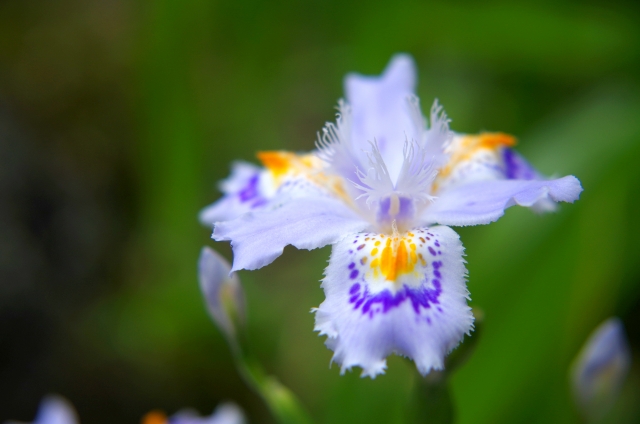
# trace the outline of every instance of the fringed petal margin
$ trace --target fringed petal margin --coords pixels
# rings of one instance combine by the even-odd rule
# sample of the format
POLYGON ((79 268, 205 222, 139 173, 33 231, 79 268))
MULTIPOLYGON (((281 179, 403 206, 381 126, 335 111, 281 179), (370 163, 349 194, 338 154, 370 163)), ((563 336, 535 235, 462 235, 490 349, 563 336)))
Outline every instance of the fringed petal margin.
POLYGON ((316 316, 315 330, 327 336, 326 345, 335 352, 332 361, 339 364, 342 372, 355 366, 362 367, 362 376, 374 377, 384 372, 386 365, 386 357, 394 353, 412 359, 421 374, 426 375, 431 369, 443 369, 445 355, 458 345, 465 334, 472 330, 473 316, 467 304, 468 295, 462 245, 457 234, 448 227, 439 226, 412 230, 391 236, 363 233, 348 237, 334 245, 322 285, 327 299, 315 310, 316 316))
POLYGON ((435 224, 462 226, 486 224, 495 221, 504 214, 505 209, 514 205, 529 207, 537 206, 546 201, 561 202, 572 202, 578 199, 582 189, 579 181, 573 176, 567 176, 562 178, 553 180, 508 180, 480 181, 459 186, 445 191, 431 204, 427 207, 421 217, 422 223, 426 225, 435 224))
POLYGON ((276 208, 248 213, 234 220, 216 223, 212 237, 217 241, 230 240, 232 245, 234 256, 232 271, 243 269, 251 270, 260 268, 270 263, 281 255, 285 246, 292 245, 299 249, 313 249, 338 242, 346 235, 367 229, 370 225, 340 200, 328 197, 293 198, 276 208))

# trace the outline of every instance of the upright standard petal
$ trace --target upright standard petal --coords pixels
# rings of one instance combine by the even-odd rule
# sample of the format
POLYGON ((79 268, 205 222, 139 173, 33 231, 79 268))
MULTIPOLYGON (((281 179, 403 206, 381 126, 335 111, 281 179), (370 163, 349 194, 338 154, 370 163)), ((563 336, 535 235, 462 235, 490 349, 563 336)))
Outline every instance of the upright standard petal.
POLYGON ((352 210, 338 199, 327 197, 310 197, 308 198, 295 198, 274 209, 258 211, 244 215, 232 221, 218 223, 214 229, 213 238, 218 241, 230 240, 234 251, 233 271, 243 269, 254 270, 269 264, 282 254, 284 247, 292 245, 299 249, 314 249, 338 242, 348 234, 364 230, 371 226, 352 210))
MULTIPOLYGON (((75 411, 71 404, 63 398, 58 396, 47 396, 41 403, 35 419, 32 424, 78 424, 78 419, 75 411)), ((20 424, 18 421, 8 421, 4 424, 20 424)))
POLYGON ((431 204, 427 207, 421 216, 421 221, 425 224, 432 224, 436 223, 444 225, 463 226, 485 224, 495 221, 503 215, 506 208, 516 205, 530 207, 546 200, 572 202, 578 199, 582 189, 579 181, 574 176, 567 176, 562 178, 553 180, 503 180, 481 181, 462 185, 445 191, 431 204))
MULTIPOLYGON (((422 122, 417 121, 411 101, 414 97, 416 82, 416 69, 412 58, 408 55, 400 54, 393 57, 381 76, 364 76, 356 74, 350 74, 345 79, 346 99, 351 108, 351 131, 350 136, 354 152, 358 154, 363 151, 369 151, 371 142, 376 142, 385 158, 392 180, 395 181, 402 165, 402 149, 397 148, 406 141, 421 141, 422 122)), ((366 171, 367 159, 363 157, 361 171, 366 171)))
POLYGON ((316 330, 327 337, 326 345, 334 351, 333 361, 339 363, 342 372, 354 366, 362 367, 362 376, 374 377, 386 368, 386 357, 393 353, 413 359, 420 373, 425 375, 432 369, 443 369, 445 355, 455 347, 472 328, 473 316, 466 302, 468 295, 462 245, 457 234, 448 227, 440 226, 413 230, 392 236, 370 233, 353 235, 334 245, 322 285, 327 299, 316 309, 316 330))
POLYGON ((623 325, 619 319, 614 317, 605 321, 593 331, 579 353, 571 369, 571 381, 574 398, 581 412, 591 419, 600 419, 612 405, 618 396, 619 392, 631 366, 631 356, 623 325))
POLYGON ((230 273, 230 265, 222 256, 209 247, 203 247, 199 259, 198 268, 200 288, 203 294, 209 314, 231 343, 235 341, 238 326, 243 326, 245 319, 245 305, 244 294, 239 279, 235 273, 230 273))

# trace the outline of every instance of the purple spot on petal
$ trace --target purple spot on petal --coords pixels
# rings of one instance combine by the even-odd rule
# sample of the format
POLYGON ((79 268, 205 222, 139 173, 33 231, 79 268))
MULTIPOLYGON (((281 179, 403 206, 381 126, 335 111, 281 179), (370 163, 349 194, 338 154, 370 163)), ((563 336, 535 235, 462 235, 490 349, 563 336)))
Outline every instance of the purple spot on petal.
POLYGON ((353 263, 350 263, 348 267, 349 269, 353 269, 355 267, 355 263, 351 262, 353 263))
POLYGON ((430 246, 429 245, 428 249, 431 254, 431 255, 436 256, 436 253, 434 249, 430 246))
POLYGON ((357 301, 359 297, 359 295, 357 294, 355 295, 353 295, 350 299, 350 303, 353 303, 357 301))
POLYGON ((352 252, 354 251, 350 249, 348 252, 350 254, 354 253, 352 252))
POLYGON ((357 250, 360 250, 364 248, 365 246, 365 244, 361 244, 361 245, 357 247, 357 250))
POLYGON ((354 279, 358 276, 359 272, 359 271, 355 269, 351 271, 350 275, 350 279, 354 279))
POLYGON ((259 175, 260 174, 256 173, 247 181, 247 185, 238 192, 237 195, 241 203, 251 202, 250 205, 251 208, 256 208, 261 206, 267 203, 267 199, 261 197, 259 190, 259 175))
POLYGON ((439 307, 437 307, 437 309, 439 312, 443 312, 443 310, 439 307))
POLYGON ((441 274, 438 270, 434 270, 434 276, 438 278, 442 278, 441 274))
POLYGON ((427 318, 427 322, 430 326, 431 324, 431 319, 429 318, 427 318))
POLYGON ((506 148, 503 151, 503 159, 505 166, 505 177, 508 179, 515 179, 532 180, 537 178, 537 173, 529 163, 512 149, 506 148))
POLYGON ((349 293, 351 294, 354 294, 360 290, 360 285, 361 284, 357 283, 351 286, 349 293))

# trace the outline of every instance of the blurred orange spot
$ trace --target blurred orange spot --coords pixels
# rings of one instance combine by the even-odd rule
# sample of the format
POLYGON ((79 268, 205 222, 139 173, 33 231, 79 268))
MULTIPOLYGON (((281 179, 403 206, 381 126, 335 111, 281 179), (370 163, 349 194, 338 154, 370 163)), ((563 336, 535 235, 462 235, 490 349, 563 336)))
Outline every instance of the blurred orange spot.
POLYGON ((152 411, 148 413, 142 418, 141 424, 165 424, 168 422, 166 414, 165 414, 161 411, 152 411))

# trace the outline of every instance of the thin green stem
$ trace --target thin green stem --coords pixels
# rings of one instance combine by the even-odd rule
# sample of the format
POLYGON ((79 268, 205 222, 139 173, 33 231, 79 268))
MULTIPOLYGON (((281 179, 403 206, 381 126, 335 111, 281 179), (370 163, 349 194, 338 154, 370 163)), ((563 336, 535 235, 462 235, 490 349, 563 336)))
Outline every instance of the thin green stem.
POLYGON ((253 389, 257 394, 261 396, 280 424, 312 424, 311 419, 294 394, 274 377, 266 374, 259 362, 254 358, 242 353, 238 350, 239 354, 235 355, 235 361, 236 367, 247 385, 253 389))

